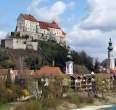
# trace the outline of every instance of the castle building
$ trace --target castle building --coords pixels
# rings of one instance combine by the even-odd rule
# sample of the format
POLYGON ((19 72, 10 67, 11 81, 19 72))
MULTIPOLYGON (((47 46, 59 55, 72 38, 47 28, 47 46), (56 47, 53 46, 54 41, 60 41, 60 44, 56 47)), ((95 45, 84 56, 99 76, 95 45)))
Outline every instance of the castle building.
POLYGON ((113 54, 113 48, 111 39, 111 37, 109 41, 108 52, 108 61, 107 65, 108 69, 113 70, 115 67, 115 62, 113 54))
POLYGON ((65 46, 66 44, 66 34, 59 26, 55 21, 50 22, 52 23, 42 21, 38 21, 34 16, 26 14, 20 14, 17 19, 16 29, 15 32, 11 32, 11 35, 7 38, 2 40, 1 42, 1 46, 5 48, 16 49, 29 49, 38 50, 38 40, 48 41, 49 40, 54 40, 59 44, 62 46, 65 46))
POLYGON ((46 40, 50 38, 52 39, 52 38, 56 40, 58 42, 56 43, 62 44, 62 45, 66 43, 66 40, 65 36, 66 34, 64 32, 55 21, 50 22, 52 23, 42 21, 38 21, 34 16, 26 14, 20 14, 17 20, 16 32, 20 32, 21 37, 22 36, 25 35, 29 35, 29 38, 35 40, 46 40))

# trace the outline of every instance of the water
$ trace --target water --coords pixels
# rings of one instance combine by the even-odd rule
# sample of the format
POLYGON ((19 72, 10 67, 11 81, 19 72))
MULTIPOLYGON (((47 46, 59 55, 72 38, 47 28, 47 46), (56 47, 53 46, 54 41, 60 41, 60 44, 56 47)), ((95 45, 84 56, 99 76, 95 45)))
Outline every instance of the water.
POLYGON ((77 109, 73 109, 76 110, 116 110, 116 104, 112 104, 114 105, 107 105, 95 106, 87 106, 83 108, 77 109))
POLYGON ((110 106, 112 107, 102 108, 98 110, 116 110, 116 104, 114 105, 110 106))

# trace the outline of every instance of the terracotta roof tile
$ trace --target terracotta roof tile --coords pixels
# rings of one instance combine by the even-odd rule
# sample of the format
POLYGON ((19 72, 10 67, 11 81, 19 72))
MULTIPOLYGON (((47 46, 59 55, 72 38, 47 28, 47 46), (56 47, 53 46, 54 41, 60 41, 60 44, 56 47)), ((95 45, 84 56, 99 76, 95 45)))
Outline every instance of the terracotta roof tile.
POLYGON ((26 14, 21 14, 24 18, 25 19, 33 22, 37 22, 37 20, 34 16, 26 14))
POLYGON ((116 75, 116 67, 113 69, 111 69, 111 73, 115 73, 116 75))
POLYGON ((8 73, 8 69, 0 69, 0 75, 7 75, 8 73))
POLYGON ((60 28, 57 23, 53 22, 51 23, 40 21, 38 21, 40 26, 40 28, 45 29, 53 28, 57 29, 61 29, 60 28))
POLYGON ((39 23, 40 28, 43 29, 48 29, 48 23, 42 21, 38 21, 39 23))
POLYGON ((48 24, 49 29, 50 28, 53 28, 60 29, 60 28, 56 22, 54 20, 53 22, 48 24))
POLYGON ((56 22, 54 21, 50 23, 48 22, 39 21, 33 16, 29 14, 21 14, 24 18, 24 19, 34 22, 38 22, 40 26, 40 28, 45 29, 51 28, 60 29, 60 28, 56 22))
POLYGON ((43 74, 52 75, 62 74, 62 72, 60 68, 58 67, 42 67, 42 69, 41 67, 39 71, 38 69, 35 73, 35 75, 43 74))

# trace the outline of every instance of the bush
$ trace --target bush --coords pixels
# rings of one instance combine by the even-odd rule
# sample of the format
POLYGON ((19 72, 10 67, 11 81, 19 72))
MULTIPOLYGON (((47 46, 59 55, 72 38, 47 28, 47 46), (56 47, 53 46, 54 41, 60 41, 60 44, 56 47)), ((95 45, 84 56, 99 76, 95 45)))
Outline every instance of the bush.
POLYGON ((61 105, 62 102, 61 99, 57 98, 53 98, 49 100, 45 99, 47 100, 42 101, 43 105, 45 108, 49 108, 51 110, 51 109, 55 110, 59 105, 61 105))
POLYGON ((67 101, 71 103, 73 103, 77 105, 80 104, 80 97, 76 95, 72 94, 74 95, 69 95, 64 99, 67 101))
POLYGON ((12 89, 7 88, 4 93, 3 96, 4 100, 7 101, 12 101, 14 97, 14 93, 12 89))
POLYGON ((23 89, 22 91, 21 89, 21 95, 25 97, 28 96, 29 96, 29 91, 27 89, 23 89))
POLYGON ((67 101, 71 103, 73 103, 77 105, 84 104, 84 103, 88 104, 93 103, 93 98, 87 97, 78 96, 77 94, 71 94, 73 95, 69 95, 64 99, 67 101))
POLYGON ((16 106, 14 110, 49 110, 47 109, 52 110, 50 109, 54 110, 55 110, 57 106, 61 104, 61 101, 58 99, 50 99, 52 100, 48 100, 36 101, 32 100, 28 102, 25 102, 21 104, 16 106))
POLYGON ((14 110, 42 110, 42 104, 36 101, 31 101, 29 102, 24 102, 24 103, 17 106, 16 107, 14 110))
POLYGON ((94 99, 90 97, 80 97, 80 103, 90 104, 93 103, 94 99))

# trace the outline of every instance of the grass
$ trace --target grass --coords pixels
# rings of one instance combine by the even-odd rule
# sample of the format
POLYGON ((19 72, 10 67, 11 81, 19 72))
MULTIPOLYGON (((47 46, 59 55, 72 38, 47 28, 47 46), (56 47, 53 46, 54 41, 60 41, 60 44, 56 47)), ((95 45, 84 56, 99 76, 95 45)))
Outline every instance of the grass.
POLYGON ((27 101, 29 102, 24 102, 21 104, 17 105, 15 109, 13 110, 42 110, 42 106, 41 103, 40 103, 36 101, 27 101))
POLYGON ((19 102, 6 103, 1 103, 0 101, 0 110, 12 110, 12 108, 14 108, 20 104, 19 102))
POLYGON ((10 104, 6 103, 5 104, 1 103, 0 104, 0 110, 10 110, 8 109, 12 106, 10 104))
POLYGON ((69 102, 77 105, 88 104, 92 104, 94 100, 92 99, 94 98, 89 97, 85 97, 77 95, 78 94, 72 94, 74 95, 70 95, 65 98, 65 100, 69 102))
POLYGON ((12 110, 52 110, 50 109, 55 110, 56 110, 56 109, 60 104, 61 106, 61 102, 62 100, 54 98, 52 99, 38 100, 32 100, 25 102, 22 103, 17 105, 15 108, 15 109, 12 110))
POLYGON ((70 95, 64 98, 58 97, 60 98, 53 98, 41 100, 32 100, 25 102, 22 103, 17 105, 15 109, 13 110, 58 110, 56 109, 60 106, 67 107, 65 108, 69 107, 69 109, 71 105, 71 108, 74 104, 74 106, 76 105, 78 106, 82 104, 86 105, 92 103, 93 103, 93 99, 89 98, 89 97, 87 98, 78 96, 77 94, 72 94, 74 95, 70 95))

